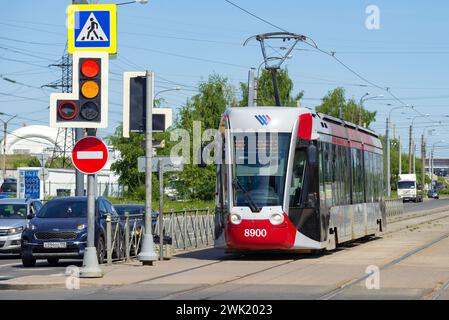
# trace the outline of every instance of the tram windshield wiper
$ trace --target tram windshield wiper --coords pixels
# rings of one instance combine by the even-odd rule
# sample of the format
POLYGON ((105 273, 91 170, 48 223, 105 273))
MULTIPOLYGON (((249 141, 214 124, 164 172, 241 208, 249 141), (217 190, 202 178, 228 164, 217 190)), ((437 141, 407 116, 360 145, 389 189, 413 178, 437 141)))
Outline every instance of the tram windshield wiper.
POLYGON ((260 209, 256 203, 249 194, 247 190, 241 185, 240 181, 236 178, 234 178, 232 183, 234 187, 238 188, 242 191, 244 195, 247 199, 251 209, 254 212, 260 212, 260 209))

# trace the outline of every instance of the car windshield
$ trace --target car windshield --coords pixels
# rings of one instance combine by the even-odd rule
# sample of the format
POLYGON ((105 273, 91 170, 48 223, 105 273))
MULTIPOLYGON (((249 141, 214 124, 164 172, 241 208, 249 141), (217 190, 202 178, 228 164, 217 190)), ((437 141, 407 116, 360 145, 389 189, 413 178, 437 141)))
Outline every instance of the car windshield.
POLYGON ((413 181, 399 181, 398 184, 398 189, 415 189, 415 182, 413 181))
POLYGON ((233 155, 234 159, 233 164, 233 182, 234 205, 239 206, 248 206, 257 210, 264 206, 277 206, 282 205, 284 194, 286 175, 290 141, 290 133, 284 133, 272 134, 270 133, 235 133, 233 138, 233 155))
POLYGON ((117 212, 120 216, 124 216, 127 212, 130 215, 136 215, 141 214, 144 212, 144 208, 136 206, 125 206, 119 205, 121 206, 114 206, 117 212))
POLYGON ((56 201, 52 202, 46 203, 37 214, 37 217, 42 218, 81 218, 87 216, 87 201, 56 201))
POLYGON ((27 208, 25 204, 0 204, 0 219, 25 219, 27 216, 27 208))
POLYGON ((4 192, 17 192, 17 184, 12 182, 4 182, 1 187, 1 191, 4 192))

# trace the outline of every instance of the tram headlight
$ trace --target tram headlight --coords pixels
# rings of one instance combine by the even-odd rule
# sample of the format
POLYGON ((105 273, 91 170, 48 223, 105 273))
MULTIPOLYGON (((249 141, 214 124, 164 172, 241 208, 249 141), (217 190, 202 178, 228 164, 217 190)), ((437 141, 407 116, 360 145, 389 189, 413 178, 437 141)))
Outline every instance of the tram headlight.
POLYGON ((271 224, 276 225, 280 225, 283 221, 284 223, 284 216, 282 214, 278 213, 275 213, 271 215, 270 220, 271 224))
POLYGON ((235 224, 236 225, 240 224, 242 220, 241 216, 237 214, 234 213, 230 215, 230 219, 231 223, 235 224))

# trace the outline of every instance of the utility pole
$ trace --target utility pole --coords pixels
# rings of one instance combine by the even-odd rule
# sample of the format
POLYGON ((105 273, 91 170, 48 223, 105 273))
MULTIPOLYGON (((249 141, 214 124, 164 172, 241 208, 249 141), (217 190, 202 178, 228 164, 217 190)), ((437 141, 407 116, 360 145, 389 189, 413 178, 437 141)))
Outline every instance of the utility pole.
POLYGON ((402 174, 402 152, 401 141, 400 137, 398 137, 399 141, 398 148, 398 155, 399 165, 399 169, 398 173, 401 174, 402 174))
POLYGON ((416 174, 416 144, 417 143, 413 142, 413 174, 416 174))
MULTIPOLYGON (((3 123, 3 161, 2 165, 3 173, 3 180, 7 179, 6 178, 6 143, 7 131, 8 123, 16 117, 18 115, 13 115, 6 121, 4 121, 0 119, 3 123)), ((0 112, 0 115, 7 115, 7 114, 0 112)))
MULTIPOLYGON (((387 196, 390 197, 391 195, 390 175, 390 152, 389 129, 389 119, 387 116, 386 121, 386 167, 387 165, 386 172, 386 178, 387 182, 386 186, 387 190, 387 196)), ((341 112, 341 108, 340 107, 339 112, 341 112)))
MULTIPOLYGON (((84 196, 84 174, 78 170, 75 170, 75 196, 84 196)), ((77 142, 85 136, 84 130, 81 128, 76 128, 75 131, 75 143, 77 142)), ((72 4, 88 4, 88 0, 72 0, 72 4)), ((72 92, 71 88, 66 92, 72 92)), ((67 66, 67 68, 71 68, 71 66, 67 66)))
POLYGON ((409 141, 408 158, 408 173, 411 174, 412 170, 412 125, 410 125, 409 130, 409 141))
POLYGON ((255 96, 255 68, 251 68, 248 73, 248 107, 250 107, 254 106, 255 96))
POLYGON ((153 150, 152 143, 152 111, 154 100, 154 73, 150 71, 146 71, 146 121, 145 144, 145 191, 146 195, 145 202, 145 227, 142 239, 142 249, 138 256, 139 260, 145 265, 153 265, 153 261, 158 259, 154 249, 154 242, 152 232, 152 219, 151 215, 152 209, 152 154, 153 150))
POLYGON ((421 145, 421 172, 422 190, 423 197, 424 195, 425 187, 424 189, 425 183, 425 160, 426 154, 425 147, 424 134, 422 134, 421 145))

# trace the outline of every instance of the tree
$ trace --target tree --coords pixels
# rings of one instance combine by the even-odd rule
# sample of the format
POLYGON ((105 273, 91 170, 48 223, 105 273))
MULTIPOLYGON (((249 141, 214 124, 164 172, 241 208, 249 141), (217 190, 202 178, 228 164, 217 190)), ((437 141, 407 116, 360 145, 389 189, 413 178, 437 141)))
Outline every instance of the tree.
MULTIPOLYGON (((236 104, 236 99, 234 93, 234 89, 229 83, 227 78, 214 74, 209 77, 207 81, 199 84, 199 93, 188 100, 179 112, 178 118, 175 124, 175 128, 186 129, 190 135, 190 146, 193 146, 193 125, 194 121, 200 121, 202 130, 209 129, 218 129, 221 117, 226 108, 236 104)), ((178 174, 172 175, 179 179, 178 188, 178 192, 191 199, 195 199, 208 200, 213 199, 215 192, 215 165, 209 165, 205 168, 200 168, 195 164, 190 163, 184 166, 184 170, 178 174)), ((192 150, 191 157, 197 150, 192 150)), ((170 142, 171 145, 177 142, 170 142)))
MULTIPOLYGON (((294 96, 293 91, 293 82, 288 75, 288 71, 285 67, 284 69, 279 69, 277 73, 277 77, 279 89, 279 94, 282 106, 296 106, 298 101, 303 97, 303 90, 294 96)), ((272 79, 271 72, 264 69, 258 80, 257 101, 257 105, 262 106, 275 106, 274 89, 272 79)), ((248 87, 247 83, 240 82, 240 88, 242 95, 242 100, 239 102, 239 106, 243 107, 248 105, 248 87)))
POLYGON ((316 107, 316 111, 335 117, 339 117, 339 106, 341 106, 343 120, 348 121, 363 126, 368 127, 375 119, 377 111, 371 112, 365 109, 360 105, 353 99, 346 100, 345 95, 345 88, 339 87, 329 92, 322 100, 322 104, 316 107))

